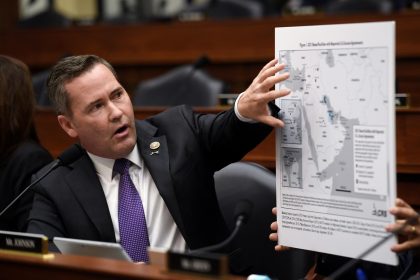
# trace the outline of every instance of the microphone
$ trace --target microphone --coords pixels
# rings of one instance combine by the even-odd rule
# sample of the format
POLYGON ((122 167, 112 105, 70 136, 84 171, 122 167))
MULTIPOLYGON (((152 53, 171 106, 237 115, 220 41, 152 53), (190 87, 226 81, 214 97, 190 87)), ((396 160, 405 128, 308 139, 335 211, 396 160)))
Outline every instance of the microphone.
POLYGON ((192 64, 192 70, 198 69, 203 67, 210 63, 210 62, 209 58, 205 55, 204 55, 200 57, 192 64))
POLYGON ((326 278, 326 280, 331 280, 340 279, 340 277, 355 265, 359 262, 361 261, 361 259, 376 249, 384 243, 389 239, 395 234, 399 234, 405 226, 409 225, 413 222, 417 220, 419 218, 419 214, 416 215, 418 216, 415 216, 407 220, 393 231, 388 234, 355 258, 347 262, 342 266, 331 274, 331 275, 326 278))
POLYGON ((193 250, 191 250, 184 252, 166 251, 162 252, 151 250, 149 250, 150 264, 164 264, 167 270, 181 271, 191 273, 199 273, 202 275, 221 278, 219 277, 229 272, 227 267, 233 264, 230 256, 228 264, 228 258, 223 254, 212 252, 223 248, 231 242, 237 234, 242 225, 243 225, 247 222, 253 207, 252 203, 247 200, 242 200, 236 204, 234 213, 235 223, 235 228, 228 237, 223 242, 193 250))
POLYGON ((73 162, 79 158, 84 154, 84 149, 78 144, 74 144, 63 152, 63 153, 58 156, 56 161, 58 161, 60 166, 65 165, 67 165, 73 162))
POLYGON ((210 63, 210 62, 209 58, 205 55, 199 57, 195 62, 191 64, 191 69, 186 73, 185 74, 184 81, 182 85, 177 91, 181 93, 184 92, 189 85, 190 81, 194 75, 197 70, 202 68, 208 64, 210 63))
POLYGON ((57 157, 57 158, 51 165, 46 172, 42 174, 42 175, 29 185, 14 199, 0 212, 0 217, 12 206, 33 186, 35 185, 49 174, 55 169, 60 166, 67 165, 73 162, 79 158, 83 155, 83 149, 80 145, 76 144, 74 144, 57 157))
POLYGON ((203 55, 194 62, 189 66, 182 70, 181 75, 182 75, 178 82, 179 84, 175 86, 175 88, 171 90, 171 94, 167 96, 167 103, 173 105, 181 105, 180 100, 185 100, 185 95, 191 95, 191 100, 188 99, 190 103, 186 103, 189 105, 196 103, 201 103, 203 102, 196 98, 196 94, 192 94, 187 91, 192 88, 193 88, 194 76, 198 75, 197 71, 211 62, 207 56, 203 55))
POLYGON ((252 212, 253 208, 253 204, 248 200, 240 200, 236 205, 234 213, 234 218, 236 222, 234 230, 231 233, 223 242, 193 250, 189 251, 192 253, 208 252, 212 252, 223 248, 226 246, 235 238, 241 227, 247 223, 252 212))

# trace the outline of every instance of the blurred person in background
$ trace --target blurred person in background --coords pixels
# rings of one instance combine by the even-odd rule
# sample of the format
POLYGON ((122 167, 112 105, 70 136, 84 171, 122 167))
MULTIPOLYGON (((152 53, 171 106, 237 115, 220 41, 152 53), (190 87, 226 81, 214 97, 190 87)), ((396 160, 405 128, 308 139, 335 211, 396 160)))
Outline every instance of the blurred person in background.
POLYGON ((32 175, 42 167, 52 161, 51 155, 40 144, 35 129, 34 123, 35 99, 29 69, 23 62, 11 57, 0 55, 0 167, 0 214, 0 230, 17 231, 26 231, 27 218, 32 205, 33 195, 31 191, 26 192, 14 205, 2 213, 9 203, 15 199, 20 193, 24 189, 30 184, 32 175))

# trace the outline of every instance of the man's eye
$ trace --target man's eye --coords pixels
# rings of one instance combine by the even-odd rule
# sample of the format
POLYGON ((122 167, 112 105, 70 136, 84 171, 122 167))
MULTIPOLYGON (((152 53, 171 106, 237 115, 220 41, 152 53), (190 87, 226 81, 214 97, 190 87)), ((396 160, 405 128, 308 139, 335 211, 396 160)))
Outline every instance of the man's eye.
POLYGON ((94 104, 91 108, 90 111, 93 112, 97 111, 98 110, 102 107, 102 104, 100 103, 96 103, 98 104, 94 104))
POLYGON ((118 99, 119 98, 123 95, 123 92, 116 92, 114 96, 114 98, 118 99))

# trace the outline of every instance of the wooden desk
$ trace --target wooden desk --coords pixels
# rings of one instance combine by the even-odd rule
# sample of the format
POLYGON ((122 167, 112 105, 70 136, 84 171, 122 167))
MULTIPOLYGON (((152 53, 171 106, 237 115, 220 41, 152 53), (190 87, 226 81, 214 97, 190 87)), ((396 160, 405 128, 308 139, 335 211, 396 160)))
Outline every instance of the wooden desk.
MULTIPOLYGON (((66 255, 57 254, 51 259, 44 259, 37 257, 0 253, 0 279, 21 279, 42 280, 49 279, 72 280, 105 280, 134 279, 180 280, 186 279, 205 280, 211 279, 208 277, 198 276, 191 274, 186 274, 167 272, 156 266, 150 265, 143 265, 111 259, 66 255)), ((230 275, 222 279, 233 280, 239 280, 244 278, 230 275)))

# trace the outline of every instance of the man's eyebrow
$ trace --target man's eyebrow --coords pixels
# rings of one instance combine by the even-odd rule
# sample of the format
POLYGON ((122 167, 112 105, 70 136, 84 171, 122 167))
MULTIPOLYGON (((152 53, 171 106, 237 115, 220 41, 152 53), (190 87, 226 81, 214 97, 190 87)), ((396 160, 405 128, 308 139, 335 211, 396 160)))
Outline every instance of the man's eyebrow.
POLYGON ((123 91, 124 90, 122 86, 120 86, 111 91, 111 94, 117 93, 123 91))
MULTIPOLYGON (((102 97, 99 98, 95 100, 94 100, 86 105, 85 110, 85 111, 89 111, 91 107, 98 103, 102 101, 102 97)), ((110 92, 110 95, 123 91, 125 89, 121 86, 118 87, 114 89, 110 92)))
POLYGON ((100 102, 101 102, 102 98, 99 98, 87 104, 85 108, 85 111, 89 111, 90 109, 91 108, 96 104, 100 102))

